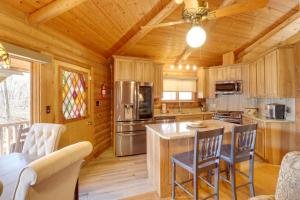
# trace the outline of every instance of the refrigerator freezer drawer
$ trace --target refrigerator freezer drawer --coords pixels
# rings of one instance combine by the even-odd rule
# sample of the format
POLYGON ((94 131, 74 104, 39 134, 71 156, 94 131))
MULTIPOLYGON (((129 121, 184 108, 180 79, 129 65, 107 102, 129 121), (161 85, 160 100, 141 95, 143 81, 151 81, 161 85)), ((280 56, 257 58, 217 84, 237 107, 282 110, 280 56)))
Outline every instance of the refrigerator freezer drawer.
POLYGON ((116 133, 116 156, 122 156, 133 155, 142 154, 146 153, 146 132, 144 131, 140 131, 138 132, 132 132, 120 133, 116 133))
POLYGON ((137 122, 117 122, 116 125, 116 132, 130 132, 141 131, 145 131, 146 129, 145 125, 153 123, 153 121, 139 121, 137 122))

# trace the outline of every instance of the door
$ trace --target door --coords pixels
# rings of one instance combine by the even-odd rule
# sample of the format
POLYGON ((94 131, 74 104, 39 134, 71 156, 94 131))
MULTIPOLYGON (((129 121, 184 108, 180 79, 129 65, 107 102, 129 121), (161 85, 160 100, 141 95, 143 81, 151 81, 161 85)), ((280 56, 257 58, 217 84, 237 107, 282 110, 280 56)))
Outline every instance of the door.
POLYGON ((139 120, 148 119, 153 117, 153 88, 152 83, 139 83, 137 87, 138 87, 138 95, 137 99, 138 103, 138 118, 139 120))
POLYGON ((93 134, 94 130, 92 118, 91 95, 91 69, 79 66, 70 64, 65 62, 55 61, 57 82, 56 81, 57 87, 53 88, 58 88, 56 102, 56 112, 58 117, 55 122, 64 124, 67 128, 67 130, 62 136, 60 144, 60 147, 66 146, 71 144, 86 140, 92 142, 93 142, 93 134))
POLYGON ((32 63, 23 59, 15 57, 10 57, 10 68, 6 69, 2 68, 0 63, 0 118, 0 156, 11 153, 10 150, 11 146, 16 142, 18 130, 30 126, 32 117, 32 86, 31 88, 32 80, 31 78, 32 74, 32 63))
POLYGON ((116 155, 119 156, 134 155, 139 154, 146 153, 146 132, 145 130, 143 131, 126 132, 118 133, 116 135, 116 155))

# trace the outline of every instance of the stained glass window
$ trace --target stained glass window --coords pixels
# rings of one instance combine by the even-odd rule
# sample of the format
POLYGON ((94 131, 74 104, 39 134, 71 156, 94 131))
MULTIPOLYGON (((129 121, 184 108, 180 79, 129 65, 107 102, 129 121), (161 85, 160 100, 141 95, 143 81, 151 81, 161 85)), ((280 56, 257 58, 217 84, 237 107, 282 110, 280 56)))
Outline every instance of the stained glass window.
POLYGON ((62 109, 64 118, 66 120, 82 118, 87 116, 87 79, 85 75, 80 73, 64 70, 62 70, 62 100, 63 105, 62 109))

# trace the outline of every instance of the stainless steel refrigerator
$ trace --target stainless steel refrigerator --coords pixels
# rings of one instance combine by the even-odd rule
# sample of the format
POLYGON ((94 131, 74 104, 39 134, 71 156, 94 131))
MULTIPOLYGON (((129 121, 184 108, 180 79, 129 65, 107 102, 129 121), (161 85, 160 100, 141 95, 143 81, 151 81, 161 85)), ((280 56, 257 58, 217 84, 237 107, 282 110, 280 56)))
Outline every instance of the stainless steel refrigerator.
POLYGON ((116 121, 115 123, 116 127, 115 140, 116 156, 123 156, 141 154, 146 153, 146 130, 145 125, 152 123, 153 113, 153 83, 146 83, 131 81, 116 81, 115 84, 115 117, 116 121))

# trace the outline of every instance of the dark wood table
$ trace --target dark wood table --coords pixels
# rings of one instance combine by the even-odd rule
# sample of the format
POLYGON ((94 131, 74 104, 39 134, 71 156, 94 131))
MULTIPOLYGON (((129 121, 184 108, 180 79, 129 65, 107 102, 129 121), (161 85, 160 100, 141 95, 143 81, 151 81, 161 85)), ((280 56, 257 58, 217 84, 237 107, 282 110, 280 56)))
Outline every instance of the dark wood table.
POLYGON ((29 157, 19 153, 14 153, 9 155, 1 156, 0 159, 0 181, 2 182, 3 186, 3 192, 1 196, 0 195, 0 200, 10 200, 12 199, 15 188, 18 181, 19 176, 23 168, 28 164, 34 160, 30 158, 29 157))

